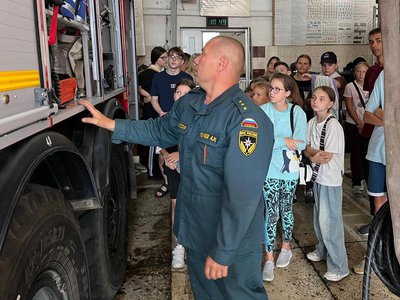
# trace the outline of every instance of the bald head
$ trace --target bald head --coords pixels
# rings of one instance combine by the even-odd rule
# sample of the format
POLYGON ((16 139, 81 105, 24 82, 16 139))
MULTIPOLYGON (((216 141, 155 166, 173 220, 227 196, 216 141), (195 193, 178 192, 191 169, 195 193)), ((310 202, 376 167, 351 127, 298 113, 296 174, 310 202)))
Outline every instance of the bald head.
POLYGON ((220 56, 224 56, 228 58, 229 62, 229 68, 232 73, 236 76, 240 76, 242 74, 244 66, 244 49, 242 44, 237 40, 233 38, 225 36, 217 36, 209 41, 215 41, 215 50, 220 56))
POLYGON ((244 63, 244 49, 240 42, 232 38, 223 36, 218 36, 208 41, 204 47, 201 55, 194 60, 194 64, 196 68, 197 74, 196 78, 201 87, 206 91, 210 101, 235 84, 237 84, 243 71, 244 63))

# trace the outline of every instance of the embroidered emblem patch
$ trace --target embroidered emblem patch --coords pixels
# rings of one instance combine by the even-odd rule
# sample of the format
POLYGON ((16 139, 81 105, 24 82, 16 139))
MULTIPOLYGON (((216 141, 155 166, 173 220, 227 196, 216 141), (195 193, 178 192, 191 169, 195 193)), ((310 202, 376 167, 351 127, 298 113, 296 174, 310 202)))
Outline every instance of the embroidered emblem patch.
POLYGON ((243 127, 254 128, 258 128, 258 125, 254 119, 250 118, 246 118, 246 119, 242 121, 241 126, 243 127))
POLYGON ((253 153, 256 148, 257 143, 258 133, 254 131, 246 130, 240 130, 239 135, 239 147, 241 151, 245 156, 249 156, 253 153))

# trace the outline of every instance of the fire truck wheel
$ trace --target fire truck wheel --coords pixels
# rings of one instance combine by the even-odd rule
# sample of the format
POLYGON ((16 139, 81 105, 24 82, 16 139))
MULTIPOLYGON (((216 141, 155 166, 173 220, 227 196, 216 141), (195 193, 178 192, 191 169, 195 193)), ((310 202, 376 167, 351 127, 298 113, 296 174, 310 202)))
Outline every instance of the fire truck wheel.
POLYGON ((88 256, 90 275, 92 299, 112 299, 117 292, 123 281, 126 269, 127 259, 127 212, 128 184, 125 154, 122 150, 121 146, 116 145, 112 145, 112 150, 109 177, 110 186, 108 191, 104 198, 104 205, 103 209, 95 210, 83 215, 79 218, 83 231, 88 234, 84 239, 88 256))
POLYGON ((69 203, 64 200, 63 195, 60 191, 42 185, 28 184, 15 209, 13 217, 0 257, 0 293, 2 299, 90 299, 89 278, 84 244, 79 234, 79 226, 76 221, 69 203))

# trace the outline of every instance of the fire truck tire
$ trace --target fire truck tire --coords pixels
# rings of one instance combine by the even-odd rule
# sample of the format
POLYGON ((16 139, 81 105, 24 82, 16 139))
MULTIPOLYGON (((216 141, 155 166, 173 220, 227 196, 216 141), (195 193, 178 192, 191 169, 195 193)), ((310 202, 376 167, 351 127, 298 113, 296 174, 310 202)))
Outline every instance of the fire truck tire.
POLYGON ((103 209, 92 211, 80 218, 80 223, 82 227, 87 234, 85 241, 88 256, 92 298, 95 299, 112 299, 122 284, 125 275, 127 262, 127 226, 128 222, 127 215, 128 181, 125 154, 122 150, 122 146, 112 145, 112 150, 109 175, 110 188, 104 199, 104 205, 103 209))
POLYGON ((16 207, 3 248, 0 255, 0 293, 2 299, 82 299, 90 299, 88 267, 84 245, 79 233, 79 226, 73 214, 70 204, 64 200, 63 194, 58 190, 44 186, 32 184, 28 184, 16 207))

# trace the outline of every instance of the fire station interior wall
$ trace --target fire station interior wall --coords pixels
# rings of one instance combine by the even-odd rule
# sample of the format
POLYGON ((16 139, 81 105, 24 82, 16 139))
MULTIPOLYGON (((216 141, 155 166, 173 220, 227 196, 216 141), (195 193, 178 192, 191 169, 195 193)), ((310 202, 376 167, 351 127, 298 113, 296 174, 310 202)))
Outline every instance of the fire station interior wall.
MULTIPOLYGON (((318 45, 296 46, 275 46, 273 43, 273 0, 251 0, 251 17, 229 17, 229 28, 250 28, 251 32, 252 66, 253 74, 260 74, 265 69, 267 61, 271 56, 276 55, 289 64, 295 61, 300 54, 308 54, 312 59, 312 71, 320 71, 319 59, 322 53, 326 51, 333 51, 337 54, 339 70, 342 71, 344 66, 358 56, 364 56, 371 64, 372 60, 372 56, 367 45, 318 45)), ((143 1, 145 44, 145 56, 139 57, 139 63, 149 64, 151 49, 156 46, 163 46, 167 49, 175 45, 171 44, 172 33, 176 30, 176 40, 178 46, 183 46, 183 42, 184 35, 181 31, 193 30, 194 37, 201 33, 201 28, 206 28, 206 17, 200 16, 200 0, 196 0, 196 3, 183 3, 179 0, 177 0, 177 15, 176 20, 177 28, 171 28, 171 4, 170 0, 147 0, 143 1)))

